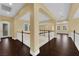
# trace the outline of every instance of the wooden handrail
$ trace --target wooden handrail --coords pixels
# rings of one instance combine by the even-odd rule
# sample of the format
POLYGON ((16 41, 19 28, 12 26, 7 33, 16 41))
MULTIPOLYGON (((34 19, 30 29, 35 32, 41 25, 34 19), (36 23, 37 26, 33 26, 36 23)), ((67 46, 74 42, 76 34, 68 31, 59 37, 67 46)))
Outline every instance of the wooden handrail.
POLYGON ((51 31, 54 32, 52 30, 39 30, 42 31, 51 31))
MULTIPOLYGON (((17 32, 20 33, 29 34, 31 33, 23 32, 17 32)), ((41 32, 43 33, 38 33, 40 34, 47 33, 49 32, 41 32)))
POLYGON ((23 32, 17 32, 19 33, 30 34, 30 33, 25 32, 21 31, 23 32))
MULTIPOLYGON (((50 30, 40 30, 41 31, 45 31, 38 34, 48 33, 48 31, 50 32, 54 32, 50 30)), ((30 34, 30 33, 25 32, 21 31, 23 32, 17 32, 19 33, 30 34)))
MULTIPOLYGON (((50 41, 50 32, 54 32, 53 31, 47 30, 39 30, 41 31, 45 31, 41 33, 38 34, 48 33, 48 41, 50 41)), ((18 32, 21 33, 22 33, 22 45, 23 43, 23 33, 27 34, 31 34, 29 33, 23 32, 23 29, 22 32, 18 32)))
POLYGON ((74 31, 74 33, 79 35, 79 33, 74 30, 73 33, 74 31))

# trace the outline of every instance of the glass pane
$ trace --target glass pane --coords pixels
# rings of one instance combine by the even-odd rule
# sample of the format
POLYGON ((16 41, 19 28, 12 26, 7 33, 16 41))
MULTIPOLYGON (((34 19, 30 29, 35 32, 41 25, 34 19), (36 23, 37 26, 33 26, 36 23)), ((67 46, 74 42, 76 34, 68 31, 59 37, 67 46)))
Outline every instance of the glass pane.
POLYGON ((57 30, 60 30, 60 26, 57 26, 57 30))
POLYGON ((25 31, 28 31, 28 26, 29 25, 25 24, 25 31))
POLYGON ((67 30, 66 26, 63 26, 63 30, 67 30))

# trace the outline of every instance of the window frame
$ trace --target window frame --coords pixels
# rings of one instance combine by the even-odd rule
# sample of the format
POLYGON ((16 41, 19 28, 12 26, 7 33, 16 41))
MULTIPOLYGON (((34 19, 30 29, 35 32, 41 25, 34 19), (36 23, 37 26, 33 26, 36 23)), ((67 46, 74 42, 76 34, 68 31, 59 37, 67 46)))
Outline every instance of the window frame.
POLYGON ((67 30, 67 26, 63 26, 63 30, 67 30))
POLYGON ((57 30, 60 30, 60 26, 57 26, 57 30))
POLYGON ((23 31, 29 31, 29 24, 28 23, 24 23, 23 26, 23 31), (27 25, 27 30, 25 30, 25 26, 27 25))

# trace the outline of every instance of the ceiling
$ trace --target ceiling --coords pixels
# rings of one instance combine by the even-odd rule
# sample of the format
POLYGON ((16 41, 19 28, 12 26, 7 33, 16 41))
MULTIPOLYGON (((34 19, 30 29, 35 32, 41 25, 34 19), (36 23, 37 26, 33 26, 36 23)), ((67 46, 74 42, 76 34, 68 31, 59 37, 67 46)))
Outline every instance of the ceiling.
MULTIPOLYGON (((67 20, 68 15, 70 8, 71 4, 69 3, 43 3, 48 9, 52 14, 56 16, 56 20, 59 21, 63 20, 67 20)), ((24 3, 13 3, 12 5, 8 3, 0 3, 0 16, 11 16, 11 17, 15 16, 24 5, 24 3), (1 8, 1 5, 3 5, 7 6, 11 8, 11 11, 10 12, 6 11, 1 8)), ((39 13, 39 18, 38 16, 40 22, 41 21, 46 21, 50 19, 50 18, 45 15, 41 13, 39 13)), ((24 20, 29 20, 30 18, 31 13, 29 12, 28 12, 23 16, 20 18, 24 20)), ((74 18, 75 18, 79 17, 79 9, 78 9, 74 16, 74 18)))
POLYGON ((67 3, 47 3, 43 4, 48 7, 47 8, 51 11, 50 12, 56 16, 57 20, 66 20, 68 16, 69 10, 71 4, 67 3))
MULTIPOLYGON (((66 3, 44 3, 44 5, 48 8, 50 12, 56 16, 57 20, 58 21, 63 20, 67 20, 68 15, 70 6, 72 4, 66 3)), ((51 18, 49 18, 43 14, 41 13, 39 13, 39 21, 46 21, 50 19, 51 18)), ((27 14, 25 14, 25 17, 22 17, 23 19, 28 20, 27 17, 28 19, 27 14)))
POLYGON ((73 17, 74 19, 79 18, 79 8, 78 8, 75 13, 73 17))
POLYGON ((0 16, 8 16, 12 17, 16 15, 18 11, 22 8, 24 4, 22 3, 15 3, 11 4, 7 3, 0 3, 0 16), (8 7, 12 8, 11 9, 11 11, 10 12, 2 9, 2 5, 7 6, 5 9, 8 7))
MULTIPOLYGON (((43 14, 39 12, 38 17, 39 21, 42 22, 40 21, 45 21, 49 20, 49 17, 48 17, 43 14)), ((27 21, 31 20, 30 19, 30 17, 31 13, 29 12, 25 14, 25 15, 20 18, 27 21)))

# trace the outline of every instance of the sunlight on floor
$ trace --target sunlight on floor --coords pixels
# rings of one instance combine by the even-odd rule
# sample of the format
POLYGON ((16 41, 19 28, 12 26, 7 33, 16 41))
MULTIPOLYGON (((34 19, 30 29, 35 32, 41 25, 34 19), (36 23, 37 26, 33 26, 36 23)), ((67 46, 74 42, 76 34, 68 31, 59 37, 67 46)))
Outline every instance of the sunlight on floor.
POLYGON ((63 47, 64 49, 68 48, 68 39, 67 35, 63 35, 62 42, 63 43, 63 47))
POLYGON ((64 49, 68 48, 68 39, 67 35, 64 35, 62 36, 58 34, 57 37, 57 45, 59 46, 63 46, 64 49))
POLYGON ((4 46, 6 50, 7 49, 8 49, 10 45, 9 40, 10 39, 4 39, 3 43, 4 42, 3 48, 4 46))

